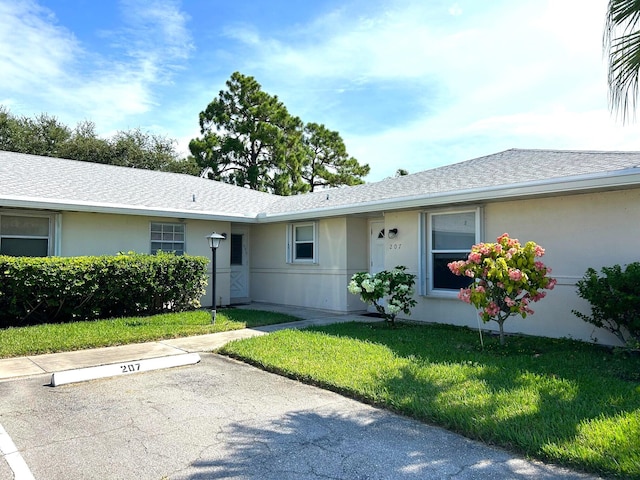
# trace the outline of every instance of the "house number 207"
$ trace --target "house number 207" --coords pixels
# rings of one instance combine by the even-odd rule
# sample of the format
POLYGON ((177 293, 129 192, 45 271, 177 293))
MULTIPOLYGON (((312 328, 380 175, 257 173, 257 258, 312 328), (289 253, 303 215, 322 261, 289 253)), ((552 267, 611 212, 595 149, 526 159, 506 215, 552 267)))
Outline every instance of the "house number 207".
POLYGON ((389 250, 397 250, 401 249, 401 243, 394 243, 389 245, 389 250))
POLYGON ((128 373, 138 371, 140 370, 140 363, 133 363, 135 364, 130 364, 120 365, 121 373, 128 373))

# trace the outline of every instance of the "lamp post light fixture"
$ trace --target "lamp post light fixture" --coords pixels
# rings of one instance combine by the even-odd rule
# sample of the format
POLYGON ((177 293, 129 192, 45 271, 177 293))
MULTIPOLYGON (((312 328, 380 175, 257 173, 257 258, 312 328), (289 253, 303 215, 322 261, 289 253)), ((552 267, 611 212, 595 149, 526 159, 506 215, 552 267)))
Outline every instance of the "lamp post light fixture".
POLYGON ((207 239, 212 252, 212 308, 211 313, 212 323, 214 323, 216 318, 216 252, 221 240, 226 239, 226 234, 219 234, 214 232, 210 235, 206 236, 207 239))

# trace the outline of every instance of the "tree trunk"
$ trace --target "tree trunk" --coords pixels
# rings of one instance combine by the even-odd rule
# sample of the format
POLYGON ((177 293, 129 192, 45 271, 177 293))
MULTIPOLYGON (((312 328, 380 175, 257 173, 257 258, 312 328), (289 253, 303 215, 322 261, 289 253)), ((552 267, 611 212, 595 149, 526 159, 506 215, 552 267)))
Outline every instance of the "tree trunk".
POLYGON ((377 311, 388 324, 394 325, 395 315, 391 315, 386 312, 384 306, 380 305, 376 302, 374 301, 373 303, 377 311))

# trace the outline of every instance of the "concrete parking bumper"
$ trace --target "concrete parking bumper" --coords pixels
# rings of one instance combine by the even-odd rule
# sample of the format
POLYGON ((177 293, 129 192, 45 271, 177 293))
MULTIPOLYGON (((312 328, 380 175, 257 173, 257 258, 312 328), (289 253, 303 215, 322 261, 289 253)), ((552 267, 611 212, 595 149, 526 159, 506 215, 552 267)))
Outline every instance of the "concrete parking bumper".
POLYGON ((287 328, 304 328, 311 325, 318 325, 357 320, 370 322, 370 318, 357 315, 347 315, 319 310, 300 308, 287 308, 280 306, 254 303, 254 304, 238 307, 271 311, 290 314, 301 319, 300 321, 247 329, 235 330, 210 334, 186 337, 112 347, 108 347, 4 359, 0 359, 0 381, 35 375, 51 374, 67 370, 150 359, 187 353, 209 352, 220 348, 232 340, 252 337, 287 328))

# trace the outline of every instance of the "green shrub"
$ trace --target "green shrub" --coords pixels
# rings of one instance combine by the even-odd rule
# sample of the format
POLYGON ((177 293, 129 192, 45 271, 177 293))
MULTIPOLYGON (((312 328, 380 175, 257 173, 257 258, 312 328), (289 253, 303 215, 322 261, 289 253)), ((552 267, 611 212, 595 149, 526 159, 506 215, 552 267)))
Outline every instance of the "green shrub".
POLYGON ((414 293, 415 275, 406 273, 406 266, 396 266, 392 271, 384 270, 373 275, 367 272, 359 272, 353 275, 348 286, 349 292, 355 295, 359 295, 361 300, 366 304, 373 305, 381 316, 386 321, 393 325, 399 311, 410 316, 411 310, 417 303, 412 297, 414 293))
POLYGON ((602 277, 592 268, 588 269, 584 277, 577 283, 579 296, 587 300, 591 305, 592 312, 591 316, 572 310, 574 314, 583 320, 611 332, 625 344, 630 347, 640 347, 640 262, 635 262, 630 264, 623 270, 620 265, 602 268, 602 277))
POLYGON ((181 311, 199 307, 199 299, 204 293, 206 282, 205 258, 186 255, 177 255, 161 252, 155 255, 129 253, 112 256, 84 257, 54 257, 40 258, 0 256, 0 327, 42 323, 61 322, 157 313, 165 311, 181 311))

